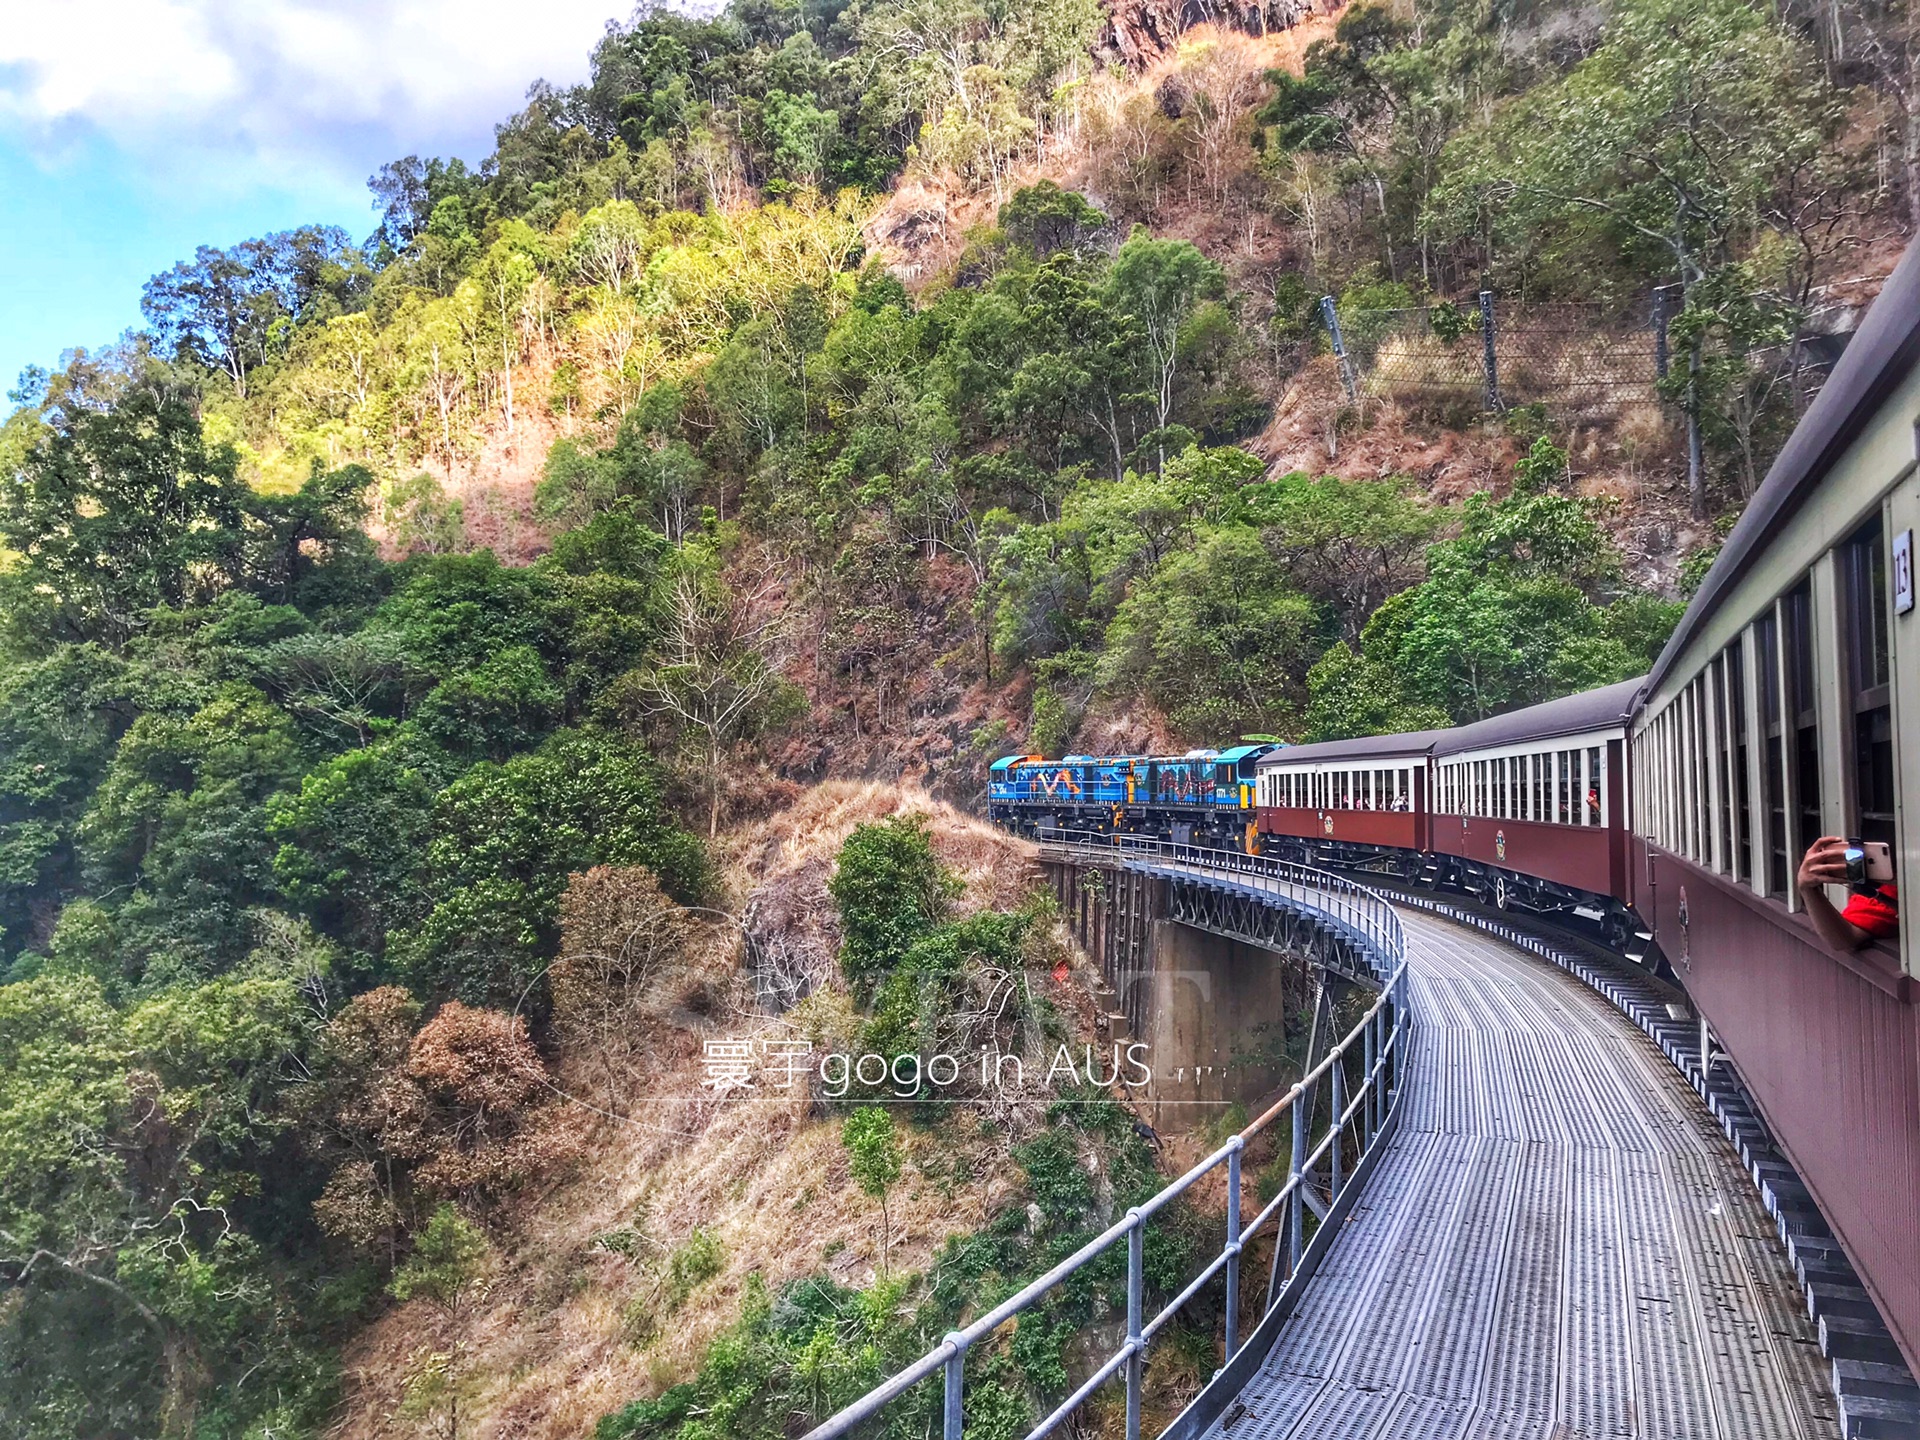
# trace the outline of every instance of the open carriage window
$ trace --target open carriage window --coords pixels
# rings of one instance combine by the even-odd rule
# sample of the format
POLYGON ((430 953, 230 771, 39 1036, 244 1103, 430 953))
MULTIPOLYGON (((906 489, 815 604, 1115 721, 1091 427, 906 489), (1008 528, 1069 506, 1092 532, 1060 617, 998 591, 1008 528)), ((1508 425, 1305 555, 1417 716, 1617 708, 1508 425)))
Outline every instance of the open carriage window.
POLYGON ((1794 834, 1790 845, 1796 855, 1824 832, 1821 802, 1821 774, 1818 727, 1816 674, 1814 665, 1811 585, 1804 579, 1783 598, 1785 680, 1793 785, 1794 834))
POLYGON ((1877 516, 1848 539, 1841 553, 1845 639, 1848 667, 1845 689, 1851 726, 1855 827, 1861 838, 1891 844, 1895 842, 1893 756, 1891 721, 1887 562, 1882 522, 1877 516))
POLYGON ((1788 741, 1782 722, 1779 653, 1779 631, 1774 612, 1769 610, 1755 622, 1754 635, 1758 661, 1760 732, 1763 756, 1760 804, 1764 819, 1766 859, 1765 873, 1767 893, 1784 897, 1789 887, 1789 863, 1785 782, 1788 741))

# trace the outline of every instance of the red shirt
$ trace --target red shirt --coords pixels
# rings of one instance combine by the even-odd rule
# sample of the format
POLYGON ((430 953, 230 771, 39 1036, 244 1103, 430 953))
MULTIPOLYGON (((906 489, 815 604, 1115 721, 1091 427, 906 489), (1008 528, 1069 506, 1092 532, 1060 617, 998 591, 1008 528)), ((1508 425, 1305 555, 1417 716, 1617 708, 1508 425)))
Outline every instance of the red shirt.
POLYGON ((1889 938, 1897 935, 1899 927, 1897 886, 1886 883, 1873 892, 1853 894, 1842 912, 1842 918, 1875 938, 1889 938))

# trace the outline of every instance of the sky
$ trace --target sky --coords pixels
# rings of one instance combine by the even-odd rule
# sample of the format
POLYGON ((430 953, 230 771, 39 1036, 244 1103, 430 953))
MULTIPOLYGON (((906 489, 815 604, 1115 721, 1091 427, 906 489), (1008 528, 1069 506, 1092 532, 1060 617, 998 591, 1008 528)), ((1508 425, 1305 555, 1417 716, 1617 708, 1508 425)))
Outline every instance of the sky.
POLYGON ((585 78, 590 50, 610 19, 629 19, 634 0, 29 0, 0 25, 0 390, 30 364, 54 367, 64 349, 105 345, 139 323, 143 281, 207 243, 220 246, 305 223, 339 224, 360 239, 376 221, 364 182, 382 163, 410 153, 458 155, 476 163, 491 151, 492 126, 517 108, 535 78, 565 86, 585 78))

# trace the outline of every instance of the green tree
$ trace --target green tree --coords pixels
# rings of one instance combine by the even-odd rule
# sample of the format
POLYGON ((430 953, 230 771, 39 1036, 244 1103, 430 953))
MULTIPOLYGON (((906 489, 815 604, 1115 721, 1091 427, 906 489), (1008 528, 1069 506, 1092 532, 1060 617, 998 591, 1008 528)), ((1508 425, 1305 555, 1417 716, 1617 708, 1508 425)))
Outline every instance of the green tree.
POLYGON ((1450 716, 1438 707, 1408 702, 1401 681, 1390 664, 1360 655, 1342 640, 1331 645, 1307 674, 1308 701, 1301 738, 1309 743, 1381 734, 1408 733, 1450 725, 1450 716))
POLYGON ((249 490, 237 477, 237 457, 230 447, 209 445, 184 387, 144 374, 105 408, 77 405, 58 409, 12 483, 0 488, 0 542, 19 554, 20 561, 0 574, 0 607, 9 611, 9 628, 43 643, 81 638, 123 647, 155 605, 176 606, 222 589, 237 579, 249 490))
POLYGON ((1271 733, 1291 730, 1304 697, 1306 663, 1316 622, 1313 603, 1297 591, 1251 529, 1237 525, 1208 535, 1195 550, 1174 555, 1136 586, 1118 608, 1108 632, 1100 679, 1107 689, 1139 689, 1161 706, 1182 734, 1200 737, 1247 732, 1271 733))
POLYGON ((1194 346, 1193 323, 1202 304, 1225 293, 1224 270, 1187 241, 1153 239, 1144 227, 1137 227, 1115 256, 1104 286, 1109 302, 1136 319, 1144 339, 1143 364, 1145 384, 1152 396, 1158 467, 1164 470, 1167 458, 1165 433, 1172 416, 1183 361, 1190 360, 1194 346))
POLYGON ((828 889, 838 909, 842 933, 840 967, 858 991, 867 992, 898 968, 914 945, 945 917, 956 887, 935 856, 926 816, 912 813, 857 827, 842 845, 828 889))
POLYGON ((424 1228, 415 1238, 412 1252, 396 1271, 389 1289, 401 1303, 420 1297, 452 1319, 458 1319, 473 1300, 482 1293, 492 1251, 484 1232, 466 1218, 452 1202, 442 1202, 436 1207, 424 1228))
MULTIPOLYGON (((1794 259, 1790 292, 1803 298, 1842 204, 1839 138, 1846 112, 1806 43, 1769 10, 1745 0, 1624 0, 1611 9, 1601 45, 1562 78, 1532 88, 1449 145, 1445 178, 1432 197, 1431 222, 1455 234, 1491 234, 1509 256, 1530 258, 1558 249, 1571 263, 1623 253, 1638 257, 1642 272, 1676 271, 1689 294, 1743 260, 1768 235, 1784 238, 1794 259)), ((1695 466, 1691 478, 1694 510, 1706 513, 1705 475, 1695 466)), ((1698 379, 1700 328, 1689 334, 1689 380, 1698 379)), ((1683 397, 1689 412, 1699 415, 1704 397, 1691 382, 1683 397)))
POLYGON ((331 758, 301 778, 296 792, 284 792, 267 802, 268 832, 277 844, 272 867, 279 886, 322 930, 357 951, 378 958, 391 931, 417 923, 431 906, 425 871, 426 849, 432 838, 433 797, 457 772, 459 764, 408 729, 378 743, 331 758))
POLYGON ((882 1212, 881 1272, 887 1274, 889 1267, 891 1228, 888 1200, 892 1188, 899 1179, 903 1168, 903 1155, 891 1116, 883 1107, 870 1105, 857 1108, 843 1124, 841 1138, 848 1157, 849 1173, 862 1193, 879 1202, 882 1212))
MULTIPOLYGON (((473 1300, 483 1294, 492 1251, 485 1235, 450 1202, 442 1202, 415 1239, 413 1252, 395 1273, 389 1289, 401 1303, 421 1297, 456 1323, 473 1300)), ((464 1341, 457 1341, 451 1351, 434 1353, 416 1363, 407 1387, 407 1405, 416 1412, 444 1411, 448 1440, 458 1440, 461 1404, 472 1389, 464 1341)))
POLYGON ((704 892, 708 877, 701 845, 673 822, 662 803, 655 766, 627 741, 598 730, 576 729, 557 731, 536 751, 500 763, 482 762, 441 791, 433 805, 434 836, 423 857, 431 908, 421 921, 388 940, 400 966, 423 990, 512 1006, 537 982, 556 943, 559 902, 569 876, 598 864, 646 865, 676 899, 693 899, 704 892))
POLYGON ((1093 206, 1079 192, 1065 189, 1048 179, 1018 190, 999 212, 998 221, 1010 242, 1025 247, 1041 260, 1063 250, 1078 256, 1109 225, 1108 217, 1093 206))

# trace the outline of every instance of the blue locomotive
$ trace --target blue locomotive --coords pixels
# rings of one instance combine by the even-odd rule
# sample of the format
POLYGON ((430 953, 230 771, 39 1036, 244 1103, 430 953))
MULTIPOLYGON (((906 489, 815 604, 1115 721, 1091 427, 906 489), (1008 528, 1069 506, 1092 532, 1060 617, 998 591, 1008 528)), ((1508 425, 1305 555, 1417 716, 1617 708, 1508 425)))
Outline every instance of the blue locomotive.
POLYGON ((1280 747, 1271 743, 1249 743, 1226 751, 1194 750, 1180 756, 1067 756, 1054 761, 1038 756, 1007 756, 992 764, 989 782, 989 816, 1017 832, 1044 838, 1129 833, 1179 841, 1245 847, 1255 819, 1255 766, 1261 757, 1280 747))

